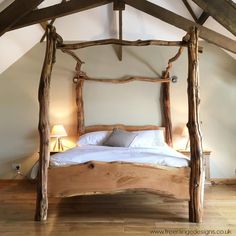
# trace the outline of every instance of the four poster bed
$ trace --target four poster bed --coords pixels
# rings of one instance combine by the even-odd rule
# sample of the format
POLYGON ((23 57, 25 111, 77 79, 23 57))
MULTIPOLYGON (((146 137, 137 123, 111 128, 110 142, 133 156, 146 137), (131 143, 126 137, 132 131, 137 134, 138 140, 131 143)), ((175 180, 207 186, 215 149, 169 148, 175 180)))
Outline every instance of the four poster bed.
MULTIPOLYGON (((202 150, 201 135, 199 124, 198 111, 199 100, 198 89, 198 29, 192 28, 182 41, 177 42, 157 41, 136 41, 132 42, 128 41, 104 40, 93 42, 73 44, 63 44, 62 39, 56 34, 54 26, 47 26, 47 42, 46 53, 40 81, 39 92, 39 101, 40 107, 39 122, 40 144, 39 175, 38 182, 35 220, 46 220, 47 216, 48 200, 48 196, 59 197, 67 197, 79 195, 108 193, 112 193, 126 190, 133 191, 141 190, 154 193, 161 194, 183 200, 189 201, 189 222, 202 222, 203 201, 204 173, 202 150), (74 82, 76 85, 76 101, 78 109, 78 136, 81 137, 92 132, 107 131, 111 131, 115 128, 132 132, 139 132, 148 131, 153 132, 164 130, 166 142, 170 147, 172 144, 172 130, 170 110, 170 82, 169 71, 173 62, 179 57, 184 47, 188 47, 189 68, 188 73, 188 96, 189 118, 188 125, 190 136, 191 160, 185 161, 185 165, 163 165, 155 163, 148 163, 134 159, 134 161, 121 161, 124 159, 108 159, 111 161, 106 161, 99 157, 98 159, 86 159, 82 162, 60 166, 49 165, 49 142, 50 138, 49 109, 49 96, 50 80, 53 63, 55 62, 55 52, 57 48, 70 55, 77 61, 76 72, 74 82), (113 125, 98 125, 85 127, 84 122, 83 95, 83 86, 85 81, 91 81, 111 83, 125 83, 133 81, 143 81, 162 84, 162 107, 164 120, 163 127, 153 125, 139 126, 113 125), (93 45, 106 44, 112 44, 144 46, 152 44, 156 45, 175 46, 180 46, 178 53, 170 59, 167 67, 161 78, 134 77, 124 80, 108 80, 88 78, 81 70, 82 63, 76 55, 71 50, 93 45)), ((138 156, 140 153, 137 149, 127 148, 126 151, 131 152, 130 157, 134 155, 138 156)), ((81 147, 77 147, 78 155, 80 159, 80 152, 84 150, 92 150, 81 147)), ((157 160, 156 149, 152 148, 152 154, 157 160)), ((122 149, 114 151, 114 157, 122 149)), ((54 157, 54 160, 60 159, 60 155, 54 157)), ((66 155, 73 151, 68 151, 66 155)), ((102 150, 99 146, 98 150, 102 150)))

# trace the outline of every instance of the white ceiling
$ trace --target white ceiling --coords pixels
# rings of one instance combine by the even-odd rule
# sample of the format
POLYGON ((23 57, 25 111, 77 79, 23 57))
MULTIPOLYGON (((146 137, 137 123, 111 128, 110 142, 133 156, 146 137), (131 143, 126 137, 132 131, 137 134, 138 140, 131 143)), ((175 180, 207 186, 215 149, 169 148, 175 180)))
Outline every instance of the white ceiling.
MULTIPOLYGON (((113 8, 112 4, 108 4, 97 8, 74 14, 57 19, 54 24, 59 34, 67 41, 105 39, 103 38, 117 37, 117 30, 118 26, 117 13, 112 10, 113 8)), ((123 38, 128 40, 145 39, 153 39, 180 40, 185 35, 184 31, 137 10, 127 5, 123 16, 123 38)), ((0 47, 1 55, 5 55, 0 57, 0 74, 5 70, 22 56, 36 44, 39 42, 43 34, 43 30, 39 24, 6 33, 0 39, 0 47)), ((152 2, 178 14, 188 19, 193 20, 191 16, 182 1, 162 0, 149 0, 152 2)), ((235 40, 235 36, 228 31, 218 23, 210 16, 204 25, 235 40)), ((61 2, 61 0, 46 0, 38 7, 43 7, 56 4, 61 2)), ((1 10, 8 6, 13 0, 0 0, 0 10, 1 10)), ((189 1, 198 17, 203 11, 191 1, 189 1)), ((236 60, 236 54, 232 54, 236 60)))

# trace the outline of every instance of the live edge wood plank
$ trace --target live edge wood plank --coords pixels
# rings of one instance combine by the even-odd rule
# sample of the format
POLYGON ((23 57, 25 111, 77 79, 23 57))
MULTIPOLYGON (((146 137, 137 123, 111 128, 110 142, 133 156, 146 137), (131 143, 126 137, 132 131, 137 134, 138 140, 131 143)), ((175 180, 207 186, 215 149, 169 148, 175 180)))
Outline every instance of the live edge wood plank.
POLYGON ((50 151, 50 130, 49 115, 50 85, 52 68, 55 61, 55 39, 52 34, 55 34, 55 28, 51 26, 48 26, 46 32, 47 40, 45 57, 41 75, 38 93, 39 107, 39 122, 38 127, 40 138, 39 166, 38 182, 37 187, 37 196, 36 205, 35 220, 39 221, 43 221, 47 219, 48 199, 47 194, 48 170, 50 151))
POLYGON ((106 162, 98 162, 93 161, 82 164, 64 167, 50 168, 48 171, 48 195, 54 197, 67 197, 81 195, 101 194, 106 193, 112 193, 129 190, 132 191, 142 190, 143 191, 161 194, 183 200, 189 200, 189 180, 190 168, 188 167, 180 168, 160 167, 129 163, 115 162, 108 163, 106 162))
POLYGON ((116 128, 132 132, 133 131, 151 130, 164 130, 165 132, 165 128, 163 127, 153 125, 135 126, 119 124, 116 124, 112 125, 94 125, 85 127, 85 133, 93 132, 98 131, 102 131, 106 130, 107 131, 111 131, 115 128, 116 128))

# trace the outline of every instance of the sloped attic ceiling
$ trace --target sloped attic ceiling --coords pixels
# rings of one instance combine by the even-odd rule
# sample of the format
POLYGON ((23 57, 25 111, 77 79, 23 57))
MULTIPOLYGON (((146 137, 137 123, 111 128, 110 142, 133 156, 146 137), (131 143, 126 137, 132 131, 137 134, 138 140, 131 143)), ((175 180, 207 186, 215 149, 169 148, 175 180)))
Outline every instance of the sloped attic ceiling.
MULTIPOLYGON (((59 34, 67 41, 81 40, 85 41, 92 40, 118 37, 118 16, 117 12, 113 11, 113 4, 108 4, 99 7, 81 12, 58 18, 56 20, 54 24, 59 34)), ((145 39, 155 39, 176 40, 180 40, 185 33, 183 30, 175 27, 136 9, 127 5, 123 14, 123 38, 128 40, 145 39)), ((21 57, 36 44, 39 42, 44 32, 40 24, 36 24, 19 29, 7 32, 0 39, 0 45, 1 55, 5 55, 0 57, 0 74, 21 57)), ((193 10, 195 16, 199 18, 204 11, 191 0, 181 1, 163 0, 149 0, 153 3, 171 11, 192 21, 194 21, 193 16, 186 7, 186 1, 187 1, 193 10)), ((211 17, 208 17, 205 21, 204 26, 235 40, 235 36, 226 29, 211 17)), ((60 3, 62 0, 46 0, 37 7, 41 8, 60 3)), ((1 11, 15 0, 0 0, 0 9, 1 11)), ((231 55, 236 59, 236 55, 231 53, 231 55)))

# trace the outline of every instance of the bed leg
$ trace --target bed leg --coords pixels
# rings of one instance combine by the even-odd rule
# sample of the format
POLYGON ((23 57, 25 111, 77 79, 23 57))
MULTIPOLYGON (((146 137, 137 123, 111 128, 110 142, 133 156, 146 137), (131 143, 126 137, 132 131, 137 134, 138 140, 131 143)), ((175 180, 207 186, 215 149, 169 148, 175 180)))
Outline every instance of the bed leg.
POLYGON ((37 187, 37 197, 36 204, 35 221, 45 221, 47 218, 48 201, 47 194, 47 184, 48 170, 50 151, 50 129, 49 114, 50 86, 51 74, 53 65, 55 61, 55 49, 56 51, 55 42, 56 38, 55 37, 55 28, 51 26, 47 26, 46 34, 47 38, 46 46, 46 50, 44 62, 41 75, 38 93, 39 107, 39 122, 38 127, 40 138, 39 166, 38 180, 37 187))
POLYGON ((42 185, 40 179, 42 179, 43 178, 39 177, 37 185, 37 193, 36 208, 35 217, 35 221, 46 221, 47 219, 48 202, 47 193, 47 185, 42 185))
POLYGON ((198 161, 193 165, 191 167, 191 171, 190 188, 190 192, 189 211, 189 222, 197 223, 201 223, 202 222, 203 214, 203 209, 204 189, 204 172, 203 174, 204 169, 199 167, 202 166, 202 161, 198 161))
POLYGON ((202 139, 200 127, 199 116, 199 106, 200 102, 199 91, 199 84, 198 61, 198 30, 196 27, 192 27, 189 34, 190 38, 188 44, 188 60, 189 64, 188 71, 188 122, 187 126, 189 130, 190 143, 191 161, 190 190, 189 213, 189 221, 196 223, 202 222, 203 212, 203 202, 204 180, 203 153, 202 148, 202 139))

